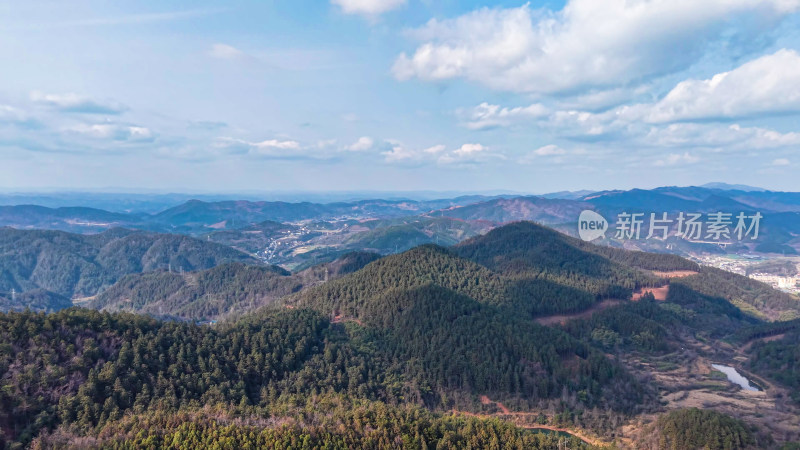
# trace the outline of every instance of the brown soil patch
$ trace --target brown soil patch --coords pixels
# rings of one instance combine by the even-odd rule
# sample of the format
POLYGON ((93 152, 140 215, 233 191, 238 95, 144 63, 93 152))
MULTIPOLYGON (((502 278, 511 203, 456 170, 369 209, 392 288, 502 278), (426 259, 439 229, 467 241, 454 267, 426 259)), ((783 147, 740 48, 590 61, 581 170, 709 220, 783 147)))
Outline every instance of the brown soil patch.
POLYGON ((577 313, 569 314, 556 315, 537 318, 534 320, 541 325, 553 325, 564 324, 568 321, 583 318, 587 318, 597 312, 622 303, 622 300, 612 299, 608 299, 596 303, 588 309, 577 313))
POLYGON ((659 277, 666 278, 680 278, 684 277, 699 274, 695 271, 685 270, 679 270, 677 271, 652 271, 653 274, 659 277))
POLYGON ((780 334, 757 338, 755 338, 749 341, 740 349, 742 353, 747 353, 752 345, 757 342, 769 342, 779 340, 785 337, 785 332, 780 334))
POLYGON ((638 301, 643 296, 650 291, 654 295, 655 299, 661 301, 665 301, 667 297, 669 290, 669 284, 664 286, 655 288, 642 288, 638 290, 633 294, 632 299, 634 301, 638 301))

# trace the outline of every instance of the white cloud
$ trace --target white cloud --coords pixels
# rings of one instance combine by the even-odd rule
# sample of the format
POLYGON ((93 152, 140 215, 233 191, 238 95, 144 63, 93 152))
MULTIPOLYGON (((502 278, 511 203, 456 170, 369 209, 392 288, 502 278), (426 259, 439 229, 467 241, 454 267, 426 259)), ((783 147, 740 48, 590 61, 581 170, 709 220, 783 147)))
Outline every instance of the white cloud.
POLYGON ((424 153, 431 154, 438 154, 446 150, 446 146, 444 145, 436 145, 431 147, 430 147, 423 150, 424 153))
POLYGON ((657 160, 654 164, 656 166, 668 166, 683 165, 694 164, 700 160, 698 157, 694 156, 687 152, 681 154, 670 154, 664 159, 657 160))
POLYGON ((384 155, 387 162, 395 162, 412 160, 418 157, 419 153, 413 150, 406 148, 402 144, 398 143, 392 143, 391 149, 381 153, 384 155))
POLYGON ((640 145, 647 145, 659 147, 686 148, 695 148, 699 147, 732 150, 757 150, 786 148, 800 145, 800 132, 781 133, 773 130, 757 127, 742 127, 736 124, 728 126, 722 126, 711 124, 700 124, 678 123, 663 127, 652 127, 647 134, 636 138, 632 141, 640 145))
POLYGON ((65 112, 92 114, 108 114, 115 115, 124 112, 128 109, 126 106, 114 101, 100 101, 73 93, 61 94, 47 94, 36 91, 31 93, 31 100, 35 103, 41 104, 60 111, 65 112))
POLYGON ((747 63, 729 72, 720 73, 707 80, 688 80, 680 83, 661 100, 655 104, 646 116, 646 120, 653 122, 744 117, 748 116, 792 112, 800 112, 800 56, 796 51, 783 49, 771 55, 767 55, 747 63))
POLYGON ((491 104, 484 102, 477 106, 468 112, 464 111, 459 112, 466 117, 466 126, 471 129, 475 130, 506 126, 511 125, 514 121, 540 118, 544 116, 548 113, 548 108, 541 104, 536 103, 526 107, 521 107, 509 108, 491 104))
POLYGON ((238 49, 232 46, 225 44, 217 43, 212 45, 208 52, 208 55, 214 58, 223 59, 237 59, 245 56, 245 53, 238 49))
POLYGON ((772 164, 774 166, 787 166, 791 164, 789 160, 785 158, 784 158, 773 159, 772 164))
POLYGON ((565 150, 553 144, 541 147, 533 151, 532 153, 537 156, 551 156, 562 155, 566 153, 565 150))
POLYGON ((340 7, 345 14, 355 14, 365 16, 370 18, 374 18, 382 14, 399 8, 405 4, 407 0, 331 0, 331 3, 340 7))
POLYGON ((469 164, 486 162, 493 159, 505 159, 504 155, 491 151, 489 147, 475 143, 468 143, 450 152, 445 152, 440 155, 436 161, 440 164, 469 164))
POLYGON ((423 43, 411 54, 402 53, 395 61, 393 72, 400 81, 416 77, 427 82, 463 78, 503 91, 546 93, 582 90, 591 87, 623 86, 684 69, 700 59, 710 44, 723 39, 731 45, 740 37, 758 36, 771 29, 779 19, 800 9, 800 0, 570 0, 562 11, 533 10, 527 5, 517 8, 483 8, 454 19, 433 20, 410 34, 423 43), (741 17, 752 19, 739 21, 737 29, 731 24, 741 17))
POLYGON ((356 142, 347 147, 348 150, 353 151, 365 151, 370 149, 374 146, 374 142, 372 138, 364 136, 359 138, 356 142))
POLYGON ((19 109, 9 105, 0 105, 0 124, 5 123, 20 123, 28 120, 26 113, 19 109))
POLYGON ((250 145, 258 149, 268 149, 295 150, 300 148, 299 142, 291 140, 282 141, 272 139, 274 140, 266 140, 258 142, 252 143, 250 145))
POLYGON ((408 148, 401 143, 396 141, 387 141, 392 146, 389 150, 382 152, 386 162, 395 163, 395 162, 416 163, 433 162, 444 165, 455 164, 468 164, 472 163, 485 162, 492 159, 504 159, 504 155, 493 152, 487 147, 478 143, 468 143, 449 151, 445 145, 436 145, 420 150, 408 148))
POLYGON ((708 121, 800 113, 800 54, 790 50, 781 50, 773 54, 756 59, 728 72, 721 73, 707 80, 689 80, 679 83, 663 98, 654 102, 620 106, 600 113, 577 110, 557 110, 533 122, 536 126, 550 131, 563 138, 591 141, 633 141, 646 146, 715 146, 721 148, 774 148, 796 144, 797 133, 781 133, 763 128, 734 125, 710 125, 708 121))
POLYGON ((68 128, 67 131, 77 133, 95 139, 108 139, 118 141, 151 141, 155 138, 152 131, 146 127, 125 125, 109 123, 104 124, 81 124, 68 128))
POLYGON ((225 149, 233 153, 246 154, 253 156, 271 157, 278 158, 293 158, 314 157, 315 154, 302 147, 299 142, 292 140, 283 140, 273 139, 253 142, 241 139, 224 137, 217 139, 216 145, 218 148, 225 149))
POLYGON ((483 152, 487 152, 488 148, 480 144, 464 144, 459 148, 452 153, 460 157, 466 157, 474 155, 483 152))
POLYGON ((530 152, 519 159, 519 163, 528 164, 538 160, 540 161, 545 157, 549 162, 560 163, 564 160, 563 156, 567 154, 567 151, 556 145, 552 144, 540 147, 530 152))

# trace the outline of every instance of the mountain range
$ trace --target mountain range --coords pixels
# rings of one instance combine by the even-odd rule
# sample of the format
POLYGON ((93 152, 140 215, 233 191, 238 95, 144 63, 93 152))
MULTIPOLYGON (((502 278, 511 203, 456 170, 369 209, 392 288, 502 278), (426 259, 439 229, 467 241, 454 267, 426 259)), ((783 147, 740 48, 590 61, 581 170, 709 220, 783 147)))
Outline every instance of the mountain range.
POLYGON ((0 346, 2 439, 7 445, 56 446, 124 446, 217 445, 297 447, 491 447, 494 441, 530 448, 555 448, 567 439, 571 448, 602 446, 632 447, 636 442, 693 442, 709 448, 771 448, 800 438, 796 383, 784 375, 800 370, 790 350, 800 342, 800 321, 767 321, 778 314, 800 311, 800 301, 737 275, 706 270, 676 255, 646 253, 590 244, 528 221, 502 226, 449 247, 427 244, 393 255, 355 254, 293 274, 276 267, 229 263, 187 274, 160 271, 126 276, 97 297, 95 306, 117 313, 75 307, 46 315, 29 312, 0 314, 0 337, 13 345, 0 346), (734 364, 762 389, 756 394, 743 394, 711 364, 734 364), (237 311, 210 326, 132 314, 128 311, 186 318, 213 317, 218 311, 237 311), (567 436, 542 434, 545 429, 566 431, 567 436), (718 436, 730 436, 730 444, 718 446, 718 436), (691 408, 704 400, 706 412, 691 408))

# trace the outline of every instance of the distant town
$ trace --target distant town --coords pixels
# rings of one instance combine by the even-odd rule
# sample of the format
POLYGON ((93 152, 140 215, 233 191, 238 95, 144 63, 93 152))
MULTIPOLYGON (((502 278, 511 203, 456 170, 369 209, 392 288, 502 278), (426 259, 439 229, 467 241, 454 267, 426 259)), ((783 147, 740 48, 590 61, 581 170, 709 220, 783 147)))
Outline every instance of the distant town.
POLYGON ((789 293, 800 295, 800 257, 785 257, 771 258, 760 255, 703 255, 692 258, 702 265, 714 267, 751 278, 769 285, 776 289, 789 293))

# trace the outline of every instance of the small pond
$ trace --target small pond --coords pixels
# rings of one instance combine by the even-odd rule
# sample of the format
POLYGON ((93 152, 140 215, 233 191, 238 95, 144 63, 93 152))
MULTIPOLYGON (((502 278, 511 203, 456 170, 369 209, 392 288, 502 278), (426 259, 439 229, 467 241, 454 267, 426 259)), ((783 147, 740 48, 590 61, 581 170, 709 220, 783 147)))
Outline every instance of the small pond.
POLYGON ((713 368, 725 374, 728 380, 733 383, 739 385, 742 389, 750 391, 759 391, 758 387, 751 385, 748 379, 743 376, 734 368, 729 366, 718 364, 712 364, 713 368))

